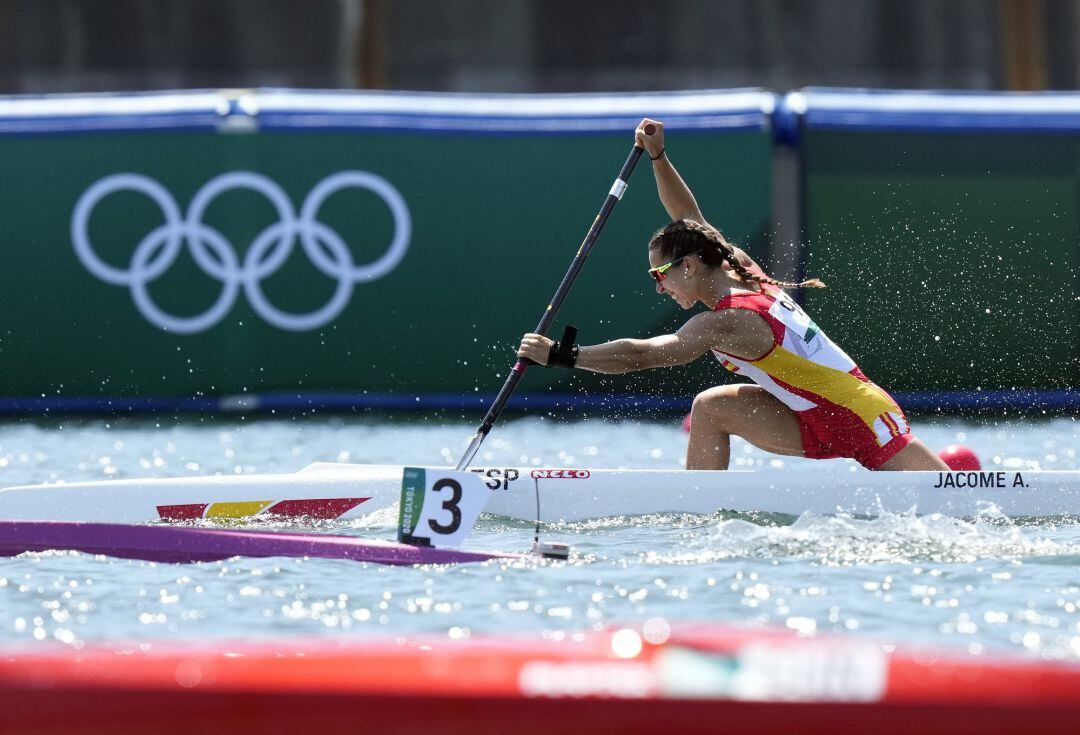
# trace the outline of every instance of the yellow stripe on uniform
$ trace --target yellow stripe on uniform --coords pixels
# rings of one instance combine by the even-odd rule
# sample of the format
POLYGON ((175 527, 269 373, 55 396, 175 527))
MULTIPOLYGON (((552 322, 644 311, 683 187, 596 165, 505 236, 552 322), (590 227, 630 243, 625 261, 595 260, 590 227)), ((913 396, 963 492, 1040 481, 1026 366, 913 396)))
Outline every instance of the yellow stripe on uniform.
POLYGON ((881 414, 896 411, 896 406, 889 396, 878 387, 860 380, 852 374, 818 364, 777 346, 769 355, 752 364, 776 379, 794 387, 816 395, 852 411, 872 430, 874 422, 881 414))

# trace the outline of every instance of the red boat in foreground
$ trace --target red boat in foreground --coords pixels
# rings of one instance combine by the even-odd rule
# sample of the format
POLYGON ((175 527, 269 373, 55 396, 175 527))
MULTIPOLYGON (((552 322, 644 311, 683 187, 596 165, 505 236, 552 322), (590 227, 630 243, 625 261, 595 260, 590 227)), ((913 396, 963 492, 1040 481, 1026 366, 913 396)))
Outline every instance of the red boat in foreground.
POLYGON ((0 654, 0 731, 7 735, 62 733, 66 735, 246 733, 441 733, 449 735, 500 732, 525 734, 671 733, 905 733, 1072 733, 1080 727, 1080 664, 982 655, 935 647, 895 648, 852 637, 802 636, 783 630, 674 625, 655 619, 644 625, 600 633, 475 638, 455 641, 436 637, 384 640, 291 639, 274 643, 134 643, 130 645, 10 649, 0 654))

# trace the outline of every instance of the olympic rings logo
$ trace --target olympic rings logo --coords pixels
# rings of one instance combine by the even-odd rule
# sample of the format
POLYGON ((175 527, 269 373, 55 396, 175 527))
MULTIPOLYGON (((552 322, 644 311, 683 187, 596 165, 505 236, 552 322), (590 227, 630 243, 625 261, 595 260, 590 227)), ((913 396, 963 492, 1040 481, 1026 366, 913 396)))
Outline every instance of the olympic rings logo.
POLYGON ((235 171, 217 176, 199 188, 184 215, 169 191, 151 177, 130 173, 111 174, 94 183, 80 197, 71 216, 71 235, 76 255, 87 270, 103 282, 129 288, 136 307, 149 322, 164 330, 184 334, 198 333, 217 325, 233 307, 241 288, 255 312, 270 325, 289 331, 306 331, 321 327, 338 316, 350 300, 354 285, 383 277, 397 266, 408 250, 412 226, 409 210, 401 194, 385 179, 365 171, 342 171, 326 177, 309 192, 297 215, 287 194, 272 180, 255 172, 235 171), (378 195, 390 209, 396 229, 387 251, 370 263, 356 265, 341 234, 318 220, 319 209, 330 195, 345 188, 365 189, 378 195), (156 203, 166 221, 146 234, 136 246, 127 268, 118 268, 100 259, 89 238, 89 220, 96 205, 108 195, 126 190, 142 193, 156 203), (338 282, 327 304, 311 312, 300 314, 283 311, 272 304, 264 293, 260 282, 277 271, 291 255, 297 237, 307 258, 319 271, 338 282), (185 244, 199 269, 223 285, 217 300, 206 311, 190 317, 172 315, 158 306, 149 296, 148 285, 172 267, 185 244), (241 261, 229 240, 219 231, 201 221, 207 208, 223 192, 246 188, 267 197, 279 218, 255 237, 241 261))

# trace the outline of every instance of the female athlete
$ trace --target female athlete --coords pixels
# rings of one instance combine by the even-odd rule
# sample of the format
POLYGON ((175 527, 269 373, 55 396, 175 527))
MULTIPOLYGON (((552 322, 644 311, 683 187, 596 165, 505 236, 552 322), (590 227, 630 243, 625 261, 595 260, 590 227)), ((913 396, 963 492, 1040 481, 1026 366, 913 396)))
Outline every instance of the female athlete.
POLYGON ((610 374, 688 363, 711 350, 725 368, 757 383, 716 386, 698 394, 693 403, 690 437, 686 458, 686 469, 728 469, 731 434, 771 453, 817 459, 848 457, 873 470, 949 470, 945 463, 912 434, 904 413, 888 393, 870 381, 844 352, 828 338, 783 289, 824 286, 817 278, 793 284, 770 278, 743 250, 732 245, 704 219, 695 199, 667 156, 662 123, 646 118, 635 131, 636 141, 651 157, 661 202, 673 221, 653 235, 647 252, 658 295, 666 293, 687 311, 702 302, 709 310, 691 317, 676 333, 645 339, 622 339, 591 346, 562 345, 542 335, 524 334, 517 355, 548 366, 573 367, 610 374), (656 126, 652 135, 645 135, 645 124, 656 126))

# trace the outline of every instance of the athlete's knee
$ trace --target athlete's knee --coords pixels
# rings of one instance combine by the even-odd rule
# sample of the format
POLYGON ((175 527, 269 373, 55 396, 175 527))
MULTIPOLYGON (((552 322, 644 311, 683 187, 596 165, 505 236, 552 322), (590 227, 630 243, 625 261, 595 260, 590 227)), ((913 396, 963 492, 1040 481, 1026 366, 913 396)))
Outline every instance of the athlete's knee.
POLYGON ((721 425, 736 412, 737 392, 738 386, 718 386, 699 393, 695 398, 692 407, 692 422, 705 422, 714 426, 721 425))

